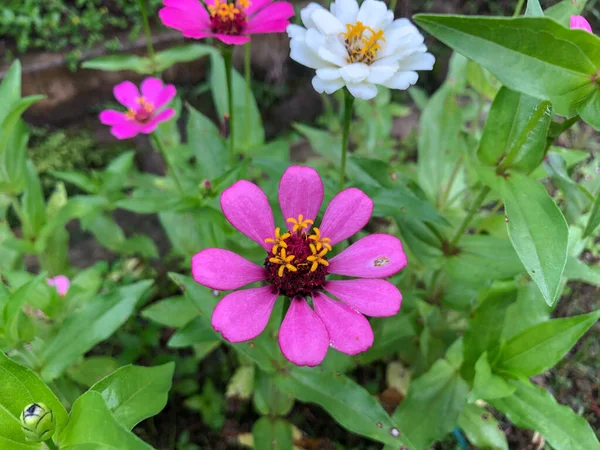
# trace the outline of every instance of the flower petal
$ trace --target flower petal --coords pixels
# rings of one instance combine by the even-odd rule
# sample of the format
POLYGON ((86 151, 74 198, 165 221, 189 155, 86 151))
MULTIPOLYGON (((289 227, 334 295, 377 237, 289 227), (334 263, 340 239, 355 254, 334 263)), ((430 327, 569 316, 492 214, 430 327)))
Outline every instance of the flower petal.
POLYGON ((245 180, 240 180, 227 189, 222 193, 220 202, 222 210, 229 222, 238 230, 259 244, 267 251, 271 250, 272 244, 266 244, 265 239, 270 238, 274 238, 274 232, 275 228, 272 210, 267 198, 263 191, 255 184, 245 180))
POLYGON ((119 124, 112 127, 110 131, 113 136, 120 140, 128 139, 134 137, 140 133, 140 127, 138 123, 134 121, 128 121, 127 123, 119 124))
POLYGON ((265 287, 255 288, 233 292, 224 297, 216 306, 212 316, 211 322, 214 329, 221 334, 227 341, 235 343, 247 341, 257 337, 265 328, 269 320, 274 304, 278 297, 278 293, 273 293, 270 285, 265 287))
POLYGON ((369 66, 363 63, 353 63, 345 66, 339 69, 340 74, 346 83, 360 83, 366 79, 369 75, 369 66))
POLYGON ((175 114, 175 110, 171 108, 164 110, 160 112, 148 123, 143 125, 140 130, 142 133, 149 134, 153 132, 161 122, 169 121, 175 114))
POLYGON ((291 33, 298 32, 294 25, 290 25, 287 29, 288 34, 291 38, 290 45, 290 58, 299 63, 307 67, 314 69, 318 69, 327 66, 328 64, 320 58, 316 52, 312 48, 308 46, 305 40, 306 35, 302 37, 297 36, 292 38, 291 33))
POLYGON ((136 100, 140 95, 139 91, 136 85, 130 81, 126 81, 116 85, 113 89, 114 95, 118 102, 125 106, 129 108, 135 109, 139 106, 136 100))
MULTIPOLYGON (((318 172, 314 169, 309 167, 295 166, 291 166, 284 173, 280 181, 278 195, 284 221, 290 218, 297 218, 301 214, 306 218, 314 221, 318 214, 323 200, 324 192, 323 184, 318 172)), ((286 222, 290 230, 293 226, 293 224, 286 222)))
POLYGON ((329 336, 326 328, 322 321, 317 315, 309 306, 305 299, 301 297, 297 297, 291 300, 290 306, 282 323, 279 333, 279 346, 284 356, 293 363, 299 366, 307 365, 312 367, 321 363, 326 355, 329 345, 329 336))
POLYGON ((575 15, 570 17, 570 28, 573 29, 582 29, 587 31, 591 33, 593 32, 592 28, 588 21, 582 16, 575 15))
POLYGON ((105 110, 100 113, 99 118, 100 122, 105 125, 109 125, 112 126, 124 124, 128 122, 128 118, 123 112, 112 110, 105 110))
POLYGON ((155 108, 160 109, 171 101, 176 95, 177 91, 174 85, 170 84, 164 87, 157 95, 154 102, 155 108))
POLYGON ((362 191, 355 188, 350 188, 341 192, 334 197, 326 209, 320 228, 321 233, 323 237, 327 237, 331 239, 331 245, 338 243, 360 231, 369 222, 373 209, 373 201, 362 191))
POLYGON ((62 275, 57 276, 47 280, 47 284, 55 287, 58 294, 64 297, 67 293, 70 287, 70 280, 66 276, 62 275))
POLYGON ((383 1, 375 0, 365 0, 361 5, 356 20, 362 22, 366 26, 370 27, 376 30, 379 30, 387 15, 387 5, 383 1))
MULTIPOLYGON (((196 37, 189 34, 195 34, 194 31, 200 32, 205 31, 209 31, 210 27, 210 17, 207 10, 199 0, 163 0, 164 7, 159 12, 159 16, 164 25, 182 31, 186 37, 196 37)), ((196 38, 204 37, 203 35, 196 38)))
POLYGON ((285 32, 290 23, 288 19, 278 19, 280 20, 267 21, 263 22, 260 26, 253 25, 244 31, 249 34, 262 34, 277 33, 281 33, 285 32))
POLYGON ((392 316, 398 313, 402 300, 402 296, 398 288, 391 283, 385 280, 375 279, 357 279, 351 280, 328 281, 324 287, 325 290, 343 302, 349 305, 367 316, 378 317, 385 317, 392 316))
POLYGON ((285 2, 277 2, 267 6, 250 19, 245 32, 249 34, 258 33, 262 33, 279 32, 284 31, 289 24, 288 19, 294 15, 294 10, 292 4, 285 2), (283 28, 281 31, 281 26, 283 23, 283 28))
POLYGON ((429 70, 433 69, 435 61, 435 57, 429 53, 425 53, 417 52, 403 58, 399 62, 399 69, 403 71, 429 70))
POLYGON ((256 13, 272 3, 274 1, 272 0, 252 0, 249 7, 245 11, 247 16, 250 16, 256 13))
POLYGON ((312 84, 314 89, 319 93, 323 93, 324 92, 328 94, 332 94, 344 86, 344 82, 341 78, 336 80, 327 81, 323 80, 318 76, 314 76, 312 80, 312 84))
POLYGON ((405 90, 409 88, 410 86, 415 84, 418 80, 418 73, 413 71, 406 72, 399 72, 389 79, 382 84, 389 88, 394 89, 405 90))
POLYGON ((385 234, 375 234, 364 237, 350 246, 341 253, 337 255, 329 261, 329 273, 348 276, 352 276, 364 278, 384 278, 395 274, 406 266, 407 262, 407 258, 402 246, 400 240, 393 236, 385 234))
POLYGON ((369 322, 361 313, 350 307, 342 303, 333 300, 323 294, 317 292, 313 297, 313 303, 317 314, 323 322, 328 332, 331 347, 341 352, 351 355, 355 355, 364 351, 372 346, 374 338, 373 332, 369 322))
POLYGON ((363 83, 356 83, 358 84, 351 83, 347 83, 346 86, 351 94, 356 98, 364 100, 369 100, 377 96, 378 91, 376 85, 369 83, 365 82, 363 83))
POLYGON ((331 11, 337 18, 342 24, 355 24, 357 16, 359 10, 359 6, 356 0, 337 0, 332 3, 330 7, 331 11))
POLYGON ((316 28, 316 26, 312 18, 312 14, 318 9, 325 9, 319 3, 312 2, 300 11, 302 12, 300 13, 302 22, 307 29, 316 28))
POLYGON ((163 83, 160 79, 152 77, 147 77, 142 83, 140 88, 142 96, 147 100, 155 105, 156 98, 163 88, 163 83))
POLYGON ((338 35, 342 33, 346 32, 346 27, 330 12, 323 8, 317 9, 312 13, 311 18, 315 25, 318 30, 322 33, 326 35, 338 35))
POLYGON ((224 43, 230 45, 242 45, 250 41, 250 37, 248 36, 238 35, 216 34, 215 33, 215 37, 224 43))
POLYGON ((192 275, 195 281, 200 284, 209 288, 219 290, 226 290, 237 289, 251 283, 264 280, 267 277, 264 268, 257 265, 231 251, 214 248, 210 248, 197 253, 192 259, 191 265, 192 275))

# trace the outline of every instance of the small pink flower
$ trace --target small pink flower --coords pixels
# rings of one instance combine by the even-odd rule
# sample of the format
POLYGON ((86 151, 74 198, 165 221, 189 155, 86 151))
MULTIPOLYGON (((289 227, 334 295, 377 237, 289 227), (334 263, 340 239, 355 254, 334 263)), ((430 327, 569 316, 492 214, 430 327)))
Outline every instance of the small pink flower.
POLYGON ((577 16, 575 15, 570 17, 570 28, 573 29, 582 29, 587 31, 591 33, 593 32, 591 26, 587 20, 582 16, 577 16))
POLYGON ((288 231, 275 228, 273 214, 265 193, 255 184, 244 180, 236 182, 221 195, 221 207, 228 221, 237 229, 263 247, 267 253, 263 266, 259 266, 230 251, 212 248, 201 251, 192 258, 192 275, 198 283, 215 290, 234 290, 255 282, 266 282, 266 286, 231 292, 218 303, 212 317, 212 326, 230 342, 243 342, 256 338, 264 329, 279 295, 291 297, 291 305, 281 325, 279 343, 283 355, 294 364, 314 366, 322 362, 330 346, 346 354, 355 355, 371 347, 374 337, 369 323, 363 314, 376 317, 393 316, 399 311, 402 298, 400 291, 391 283, 382 279, 393 275, 406 266, 407 260, 400 241, 391 235, 377 234, 365 236, 329 260, 328 254, 335 245, 352 236, 364 227, 370 219, 373 208, 373 201, 359 189, 349 188, 336 195, 326 209, 320 228, 311 228, 319 212, 324 194, 323 183, 316 170, 306 167, 292 166, 283 174, 279 187, 279 200, 288 231), (329 274, 358 277, 352 280, 326 280, 329 274), (306 297, 312 297, 313 308, 309 307, 306 297), (324 291, 339 299, 333 301, 324 291))
POLYGON ((65 297, 70 287, 70 281, 65 275, 59 275, 53 278, 47 279, 47 284, 50 286, 54 286, 59 295, 65 297))
POLYGON ((159 11, 159 16, 164 25, 181 31, 185 37, 200 39, 210 37, 215 37, 226 44, 242 45, 248 42, 251 34, 277 33, 284 32, 290 23, 288 19, 294 15, 293 6, 287 2, 273 2, 273 0, 238 0, 231 3, 226 0, 204 0, 206 9, 199 0, 163 0, 164 8, 159 11))
POLYGON ((176 88, 172 85, 164 86, 162 80, 155 78, 146 78, 141 85, 141 94, 136 85, 129 81, 118 84, 114 88, 114 96, 121 104, 129 109, 125 112, 110 110, 103 110, 99 116, 101 123, 111 126, 111 134, 121 140, 135 137, 138 133, 149 134, 156 129, 159 123, 170 120, 176 114, 173 108, 163 109, 176 95, 176 88))

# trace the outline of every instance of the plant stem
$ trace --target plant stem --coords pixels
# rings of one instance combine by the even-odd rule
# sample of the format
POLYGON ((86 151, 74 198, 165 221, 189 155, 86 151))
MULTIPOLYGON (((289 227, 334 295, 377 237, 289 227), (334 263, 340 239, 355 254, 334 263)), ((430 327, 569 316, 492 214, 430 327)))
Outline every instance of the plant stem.
POLYGON ((466 216, 463 220, 460 226, 451 242, 451 246, 454 247, 457 245, 475 215, 481 206, 486 197, 490 191, 490 189, 488 186, 483 187, 478 196, 473 203, 466 216))
POLYGON ((343 190, 345 183, 345 173, 347 153, 348 149, 349 135, 350 127, 352 119, 352 113, 354 98, 346 88, 344 90, 344 117, 343 128, 342 149, 340 173, 340 191, 343 190))
POLYGON ((143 25, 146 38, 147 51, 149 58, 154 61, 155 57, 153 46, 152 37, 148 16, 148 12, 147 7, 146 0, 138 0, 140 7, 141 12, 143 25))
POLYGON ((459 170, 462 164, 463 158, 462 153, 457 160, 452 172, 445 190, 441 193, 441 197, 438 206, 441 207, 447 204, 448 197, 452 189, 454 183, 459 172, 459 170))
POLYGON ((163 156, 169 172, 174 181, 179 192, 182 196, 185 194, 174 167, 171 163, 169 156, 162 142, 158 136, 156 132, 152 134, 152 138, 154 143, 156 147, 160 152, 163 156))
POLYGON ((57 450, 59 449, 57 445, 51 440, 53 439, 48 439, 50 440, 44 441, 44 442, 49 449, 52 450, 57 450))
POLYGON ((233 134, 234 134, 233 105, 232 73, 233 46, 225 46, 222 51, 225 65, 228 99, 228 118, 226 118, 228 126, 227 129, 229 141, 230 159, 230 163, 232 167, 235 162, 235 155, 233 134))
POLYGON ((248 135, 250 134, 250 120, 251 84, 251 40, 245 46, 244 72, 245 78, 246 89, 245 106, 245 122, 246 126, 245 130, 245 134, 248 135))
POLYGON ((524 5, 524 0, 518 0, 518 2, 514 12, 513 17, 516 17, 520 15, 523 7, 524 5))

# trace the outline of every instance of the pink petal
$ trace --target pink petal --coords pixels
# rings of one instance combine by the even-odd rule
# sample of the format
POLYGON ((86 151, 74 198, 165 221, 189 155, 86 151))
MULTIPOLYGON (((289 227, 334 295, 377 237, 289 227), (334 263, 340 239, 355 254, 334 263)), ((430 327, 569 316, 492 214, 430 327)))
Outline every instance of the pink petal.
POLYGON ((250 41, 250 37, 249 36, 237 35, 215 34, 215 37, 224 43, 230 45, 242 45, 250 41))
POLYGON ((321 293, 317 293, 313 295, 313 303, 317 314, 321 319, 325 326, 329 335, 330 345, 335 349, 349 355, 355 355, 364 351, 371 347, 373 343, 374 337, 372 329, 368 321, 361 313, 342 303, 333 300, 321 293))
POLYGON ((115 86, 113 90, 114 95, 117 100, 122 104, 127 107, 135 110, 139 106, 136 100, 140 97, 139 91, 136 85, 130 81, 125 81, 115 86))
POLYGON ((144 80, 141 85, 141 94, 146 100, 155 104, 157 96, 161 92, 163 88, 163 81, 157 78, 149 77, 144 80))
POLYGON ((129 120, 126 115, 122 112, 113 110, 105 110, 100 113, 99 118, 100 122, 105 125, 109 125, 111 126, 124 124, 129 120))
POLYGON ((265 239, 275 237, 274 233, 275 229, 273 214, 267 198, 263 191, 255 184, 245 180, 240 180, 227 189, 222 193, 220 202, 222 210, 228 221, 238 230, 262 246, 265 250, 270 251, 273 244, 266 244, 265 239))
POLYGON ((373 279, 358 279, 355 280, 328 281, 324 287, 326 291, 365 315, 375 317, 385 317, 392 316, 398 313, 402 300, 402 296, 398 288, 391 283, 385 280, 373 279))
POLYGON ((588 21, 582 16, 571 16, 570 21, 570 28, 573 29, 582 29, 587 31, 591 33, 593 32, 592 28, 588 21))
POLYGON ((322 235, 331 239, 331 245, 336 244, 360 231, 369 222, 373 209, 373 202, 365 193, 358 189, 354 188, 349 188, 336 195, 326 209, 320 229, 322 235))
POLYGON ((223 290, 237 289, 251 283, 264 280, 267 274, 263 268, 230 251, 216 248, 210 248, 197 253, 192 259, 191 265, 192 275, 196 282, 212 289, 223 290))
POLYGON ((329 273, 348 276, 352 276, 364 278, 383 278, 393 275, 406 266, 407 262, 407 258, 404 252, 400 240, 393 236, 385 234, 374 234, 365 237, 353 244, 329 261, 329 273))
POLYGON ((240 291, 236 291, 226 296, 217 304, 212 316, 212 325, 216 332, 220 332, 225 339, 234 343, 248 341, 258 336, 265 328, 269 320, 274 304, 278 297, 278 293, 273 293, 271 286, 269 286, 240 291))
POLYGON ((155 108, 159 109, 168 103, 175 97, 177 92, 175 86, 171 84, 167 85, 158 93, 154 102, 155 108))
POLYGON ((259 11, 268 5, 274 2, 272 1, 274 0, 252 0, 250 5, 246 12, 247 15, 250 16, 259 11))
POLYGON ((280 328, 279 335, 279 346, 284 356, 293 363, 299 366, 316 366, 322 362, 327 352, 329 345, 329 336, 326 328, 322 321, 317 315, 309 306, 304 298, 300 297, 295 297, 292 301, 280 328))
POLYGON ((112 127, 110 131, 113 136, 120 140, 128 139, 134 137, 140 133, 140 127, 137 122, 133 121, 128 121, 127 123, 116 125, 112 127))
POLYGON ((259 32, 263 33, 270 32, 276 32, 274 31, 268 31, 273 28, 273 23, 284 21, 289 25, 288 19, 294 15, 294 8, 290 3, 284 2, 277 2, 267 6, 252 17, 250 19, 246 31, 248 33, 255 33, 259 32))
MULTIPOLYGON (((191 1, 199 6, 197 9, 189 10, 183 9, 179 7, 170 7, 162 8, 159 12, 159 17, 164 25, 177 30, 182 31, 184 35, 207 31, 210 29, 210 25, 208 13, 206 11, 197 1, 191 1)), ((180 3, 188 3, 188 1, 186 0, 180 3)), ((197 36, 188 36, 192 38, 197 36)))
MULTIPOLYGON (((285 172, 280 180, 278 197, 285 222, 289 218, 297 219, 301 213, 305 218, 314 221, 318 214, 321 206, 324 194, 324 190, 322 181, 318 173, 315 169, 309 167, 291 166, 285 172)), ((293 223, 286 222, 291 231, 293 223)))
POLYGON ((286 31, 287 28, 290 24, 289 20, 279 20, 273 21, 265 22, 259 26, 249 26, 246 32, 251 35, 254 34, 282 33, 286 31))
POLYGON ((160 112, 148 123, 143 125, 140 130, 142 133, 149 134, 153 132, 161 122, 169 121, 175 114, 175 110, 171 108, 160 112))
POLYGON ((55 277, 47 280, 47 284, 55 287, 59 295, 64 297, 67 293, 70 287, 70 281, 65 275, 59 275, 55 277))

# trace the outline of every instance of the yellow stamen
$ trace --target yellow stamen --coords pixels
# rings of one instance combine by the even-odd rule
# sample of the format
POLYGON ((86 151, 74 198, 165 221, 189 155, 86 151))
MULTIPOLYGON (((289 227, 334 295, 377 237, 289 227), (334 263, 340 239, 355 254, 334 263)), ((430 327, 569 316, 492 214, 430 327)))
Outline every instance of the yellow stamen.
POLYGON ((214 4, 208 5, 208 9, 211 17, 219 16, 223 22, 229 21, 235 19, 236 15, 240 13, 240 9, 237 8, 234 4, 230 4, 225 1, 215 0, 214 4))
POLYGON ((142 108, 148 112, 152 112, 155 108, 154 104, 153 103, 148 101, 143 97, 140 97, 136 98, 136 103, 138 103, 142 108))
POLYGON ((294 255, 287 255, 285 248, 282 248, 279 256, 273 257, 269 259, 270 263, 279 264, 281 265, 278 270, 279 277, 282 277, 284 273, 284 269, 288 269, 288 271, 293 272, 297 272, 297 268, 291 264, 295 257, 294 255))
POLYGON ((332 247, 330 243, 331 239, 330 238, 322 237, 319 228, 313 228, 314 235, 309 236, 309 240, 313 240, 317 250, 320 252, 321 248, 325 248, 329 251, 331 251, 332 247))
POLYGON ((385 42, 384 34, 384 30, 376 31, 371 27, 363 25, 360 21, 355 24, 346 24, 347 31, 339 34, 344 38, 346 47, 348 51, 348 62, 351 63, 357 62, 370 63, 375 59, 377 51, 381 49, 380 41, 385 42))
POLYGON ((307 257, 306 260, 312 263, 310 271, 315 272, 320 264, 324 266, 329 266, 329 262, 323 258, 328 251, 325 247, 319 252, 314 244, 310 244, 310 248, 313 255, 307 257))
POLYGON ((274 244, 271 250, 273 254, 277 254, 277 252, 280 247, 285 249, 289 247, 285 241, 285 240, 291 236, 291 233, 285 233, 284 235, 280 235, 280 230, 278 226, 275 231, 275 239, 269 238, 265 239, 265 243, 272 243, 274 244))
POLYGON ((252 2, 249 0, 238 0, 238 3, 242 8, 246 10, 251 6, 252 2))
POLYGON ((294 224, 292 231, 300 233, 304 231, 304 229, 308 229, 310 225, 311 225, 315 222, 314 221, 310 219, 304 219, 303 215, 301 214, 300 213, 297 220, 293 218, 288 218, 286 222, 290 222, 294 224))

